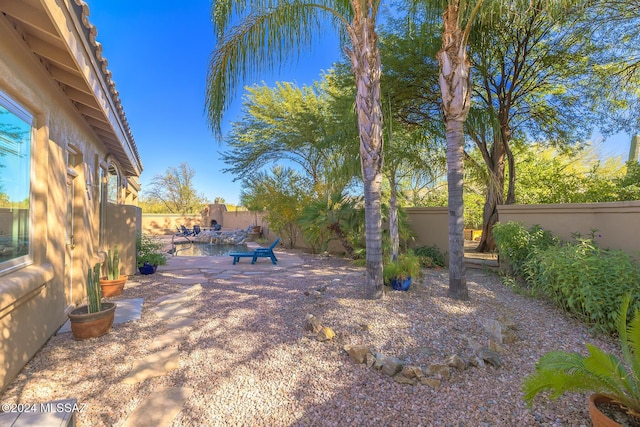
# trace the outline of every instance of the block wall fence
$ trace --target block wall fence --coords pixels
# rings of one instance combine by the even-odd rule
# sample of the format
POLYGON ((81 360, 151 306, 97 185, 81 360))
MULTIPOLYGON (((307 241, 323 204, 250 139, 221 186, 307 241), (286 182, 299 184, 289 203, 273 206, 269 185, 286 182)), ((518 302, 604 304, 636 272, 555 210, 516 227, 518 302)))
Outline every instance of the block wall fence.
MULTIPOLYGON (((621 249, 633 255, 640 255, 640 200, 630 202, 619 202, 576 204, 526 205, 503 205, 498 207, 500 222, 516 221, 524 223, 528 227, 536 224, 566 240, 570 240, 573 233, 579 233, 583 236, 588 236, 595 229, 596 239, 603 248, 621 249)), ((196 224, 205 227, 209 226, 211 219, 215 219, 226 229, 246 228, 253 225, 262 225, 264 236, 272 241, 276 236, 264 218, 265 212, 227 211, 224 205, 209 205, 201 215, 184 216, 180 215, 142 214, 142 232, 153 234, 173 234, 176 230, 176 226, 184 225, 189 228, 196 224)), ((416 238, 411 246, 435 245, 444 252, 448 252, 448 209, 444 207, 416 207, 407 209, 407 217, 416 238)))

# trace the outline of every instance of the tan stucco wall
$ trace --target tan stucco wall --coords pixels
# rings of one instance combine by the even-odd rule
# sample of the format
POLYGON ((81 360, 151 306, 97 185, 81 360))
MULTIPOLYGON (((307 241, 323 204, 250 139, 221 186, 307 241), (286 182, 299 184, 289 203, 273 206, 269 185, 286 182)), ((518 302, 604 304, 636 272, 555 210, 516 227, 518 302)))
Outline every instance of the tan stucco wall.
MULTIPOLYGON (((633 255, 640 255, 640 200, 631 202, 620 202, 576 204, 530 205, 502 205, 498 207, 500 222, 514 221, 523 223, 528 226, 538 225, 565 240, 572 240, 572 233, 579 233, 585 237, 589 236, 592 230, 596 230, 597 240, 601 247, 622 250, 633 255)), ((436 245, 444 252, 448 252, 448 208, 407 208, 408 219, 416 236, 415 246, 436 245)))
MULTIPOLYGON (((0 392, 45 342, 67 319, 66 312, 85 298, 84 285, 87 268, 98 260, 99 242, 98 236, 99 220, 97 189, 92 190, 93 197, 89 200, 86 181, 98 182, 98 166, 105 165, 105 147, 61 90, 44 71, 43 67, 25 47, 24 41, 19 39, 4 19, 0 19, 0 89, 32 114, 35 120, 32 153, 31 181, 32 189, 32 210, 31 235, 32 263, 9 271, 0 271, 0 392), (82 160, 74 169, 77 174, 75 181, 74 216, 73 289, 65 289, 65 232, 67 208, 66 180, 67 176, 66 155, 68 147, 76 148, 82 160)), ((121 221, 127 228, 127 236, 114 233, 113 239, 122 240, 130 259, 135 255, 135 232, 129 231, 137 225, 122 215, 121 221)), ((125 215, 133 214, 126 208, 125 215)), ((128 258, 127 267, 132 263, 128 258)))
POLYGON ((143 213, 142 218, 142 232, 150 234, 173 234, 177 232, 177 228, 183 225, 188 228, 192 228, 195 224, 201 227, 210 227, 211 219, 215 219, 223 228, 228 230, 239 229, 245 229, 253 225, 259 225, 263 227, 263 231, 269 235, 269 227, 264 218, 264 212, 236 211, 228 211, 224 209, 224 205, 211 205, 200 215, 160 214, 151 214, 143 213))
POLYGON ((409 223, 415 235, 415 242, 410 246, 414 247, 435 245, 444 253, 448 252, 449 245, 448 234, 448 209, 445 207, 417 207, 406 209, 407 217, 409 223))
POLYGON ((528 226, 539 225, 544 229, 548 230, 565 240, 572 240, 572 233, 579 233, 584 237, 588 237, 592 229, 596 230, 597 240, 602 248, 621 249, 628 253, 637 255, 640 251, 640 200, 631 202, 619 202, 575 204, 533 205, 507 205, 499 206, 498 210, 501 222, 515 221, 522 222, 528 226))
MULTIPOLYGON (((137 206, 117 204, 108 204, 107 211, 107 223, 105 241, 103 251, 105 251, 117 245, 120 259, 120 272, 124 275, 131 275, 136 274, 136 238, 141 222, 141 209, 137 206)), ((100 258, 104 260, 104 252, 100 258)))

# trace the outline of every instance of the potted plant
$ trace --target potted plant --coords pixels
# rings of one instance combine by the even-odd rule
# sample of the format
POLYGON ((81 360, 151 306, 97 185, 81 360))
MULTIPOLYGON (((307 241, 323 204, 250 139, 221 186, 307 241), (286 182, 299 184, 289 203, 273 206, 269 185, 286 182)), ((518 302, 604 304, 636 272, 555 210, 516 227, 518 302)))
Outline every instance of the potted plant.
POLYGON ((150 236, 140 234, 137 239, 136 243, 137 259, 137 265, 141 274, 153 274, 159 265, 166 265, 167 261, 166 256, 162 251, 162 245, 150 236))
POLYGON ((552 351, 542 356, 536 365, 536 371, 523 380, 524 399, 529 403, 542 391, 551 391, 550 398, 556 398, 567 392, 591 392, 589 399, 590 415, 594 426, 617 426, 630 421, 629 425, 640 425, 640 311, 636 309, 632 320, 627 325, 627 314, 632 296, 627 295, 623 301, 618 317, 617 330, 622 351, 623 360, 612 354, 607 353, 596 346, 587 343, 588 356, 562 351, 552 351))
POLYGON ((106 276, 100 277, 100 285, 103 297, 109 297, 121 295, 128 277, 124 275, 120 275, 119 260, 118 248, 116 244, 114 247, 113 254, 111 249, 108 250, 106 261, 105 260, 106 276))
POLYGON ((110 329, 113 323, 115 314, 116 304, 109 302, 102 302, 101 288, 99 284, 100 270, 100 264, 96 263, 93 269, 89 268, 88 271, 86 287, 88 304, 76 308, 68 314, 73 335, 76 340, 83 340, 101 336, 107 333, 110 329))
POLYGON ((398 256, 396 260, 386 262, 383 268, 383 275, 384 283, 391 286, 393 289, 407 291, 409 288, 413 279, 420 277, 422 271, 419 257, 412 253, 406 253, 398 256))

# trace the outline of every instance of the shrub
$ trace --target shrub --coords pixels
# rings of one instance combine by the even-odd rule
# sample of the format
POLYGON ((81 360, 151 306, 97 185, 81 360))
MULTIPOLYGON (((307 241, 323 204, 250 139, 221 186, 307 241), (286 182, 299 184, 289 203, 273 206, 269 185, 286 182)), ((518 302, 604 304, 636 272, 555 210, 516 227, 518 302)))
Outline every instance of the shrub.
POLYGON ((640 267, 631 256, 620 250, 608 250, 600 248, 590 239, 581 239, 574 242, 559 246, 548 247, 526 262, 524 268, 528 282, 536 290, 547 296, 556 304, 571 313, 576 314, 595 328, 608 333, 613 333, 616 329, 616 315, 626 294, 632 295, 632 305, 636 307, 640 298, 640 267))
POLYGON ((395 278, 398 279, 403 280, 408 277, 417 278, 422 275, 420 260, 414 253, 410 252, 404 254, 400 254, 395 261, 389 261, 384 264, 383 273, 383 279, 385 284, 389 284, 391 280, 395 278))
POLYGON ((558 237, 553 236, 551 232, 544 230, 538 225, 534 225, 527 230, 522 223, 518 222, 496 223, 492 229, 498 251, 503 261, 507 263, 511 273, 517 276, 524 276, 523 266, 525 262, 533 258, 540 252, 551 246, 557 245, 559 241, 558 237))
POLYGON ((424 246, 416 248, 413 251, 415 255, 419 257, 421 266, 428 268, 440 267, 444 267, 445 263, 444 255, 436 245, 430 246, 424 246))
POLYGON ((166 255, 162 251, 162 244, 157 239, 152 236, 139 233, 137 237, 136 245, 137 255, 137 266, 140 267, 147 263, 151 265, 167 265, 166 255))

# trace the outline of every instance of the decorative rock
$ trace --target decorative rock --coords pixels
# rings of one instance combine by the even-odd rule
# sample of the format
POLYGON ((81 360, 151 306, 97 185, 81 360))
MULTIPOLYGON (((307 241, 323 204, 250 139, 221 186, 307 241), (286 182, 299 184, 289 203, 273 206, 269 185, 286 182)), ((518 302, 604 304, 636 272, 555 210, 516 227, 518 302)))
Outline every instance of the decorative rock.
POLYGON ((416 383, 416 379, 409 378, 399 373, 393 377, 394 381, 401 384, 415 385, 416 383))
POLYGON ((411 365, 405 365, 407 366, 403 366, 401 372, 397 375, 401 375, 409 379, 416 378, 420 378, 424 376, 424 374, 421 368, 417 366, 411 365))
POLYGON ((368 353, 366 356, 366 360, 365 362, 368 368, 369 366, 369 368, 373 367, 376 360, 376 358, 372 353, 368 353))
POLYGON ((507 329, 502 331, 502 343, 506 344, 510 344, 515 342, 519 339, 515 331, 511 329, 507 329))
POLYGON ((507 350, 494 339, 490 337, 488 344, 489 349, 490 349, 495 352, 500 353, 505 353, 506 351, 507 350))
POLYGON ((515 342, 517 340, 517 336, 515 333, 515 324, 513 321, 507 320, 500 321, 495 319, 482 319, 480 322, 487 333, 497 340, 498 344, 511 343, 515 342))
POLYGON ((328 341, 334 338, 335 337, 335 333, 331 328, 327 327, 322 327, 320 331, 319 331, 317 335, 317 339, 322 342, 328 341))
POLYGON ((474 354, 478 352, 482 347, 482 346, 479 342, 472 338, 468 337, 466 337, 468 344, 474 354))
POLYGON ((460 357, 459 356, 454 354, 454 355, 449 356, 445 363, 446 363, 447 366, 457 369, 458 371, 462 371, 466 368, 466 364, 464 360, 460 357))
POLYGON ((440 379, 449 379, 451 373, 449 367, 445 365, 433 364, 427 368, 426 373, 427 376, 433 376, 440 379))
POLYGON ((430 387, 435 390, 437 390, 441 384, 441 381, 438 379, 429 378, 425 377, 419 378, 419 382, 424 385, 428 385, 430 387))
POLYGON ((476 356, 470 358, 469 363, 470 366, 475 367, 481 367, 481 368, 485 367, 485 365, 484 361, 480 358, 476 356))
POLYGON ((306 331, 309 331, 315 334, 317 334, 322 329, 322 325, 320 323, 319 319, 317 318, 312 314, 307 314, 305 318, 305 322, 304 327, 306 331))
POLYGON ((396 374, 401 370, 403 366, 403 361, 396 357, 387 357, 383 360, 381 371, 388 376, 392 376, 396 374))
POLYGON ((500 367, 501 363, 499 355, 487 347, 482 347, 478 353, 478 357, 485 362, 489 363, 495 367, 500 367))
POLYGON ((378 370, 382 369, 383 363, 386 358, 386 357, 384 354, 380 353, 376 353, 374 362, 373 367, 374 368, 378 370))
POLYGON ((345 346, 344 349, 349 355, 349 356, 354 362, 359 364, 364 363, 368 363, 368 356, 372 356, 371 350, 368 346, 364 345, 352 345, 348 346, 345 346))

